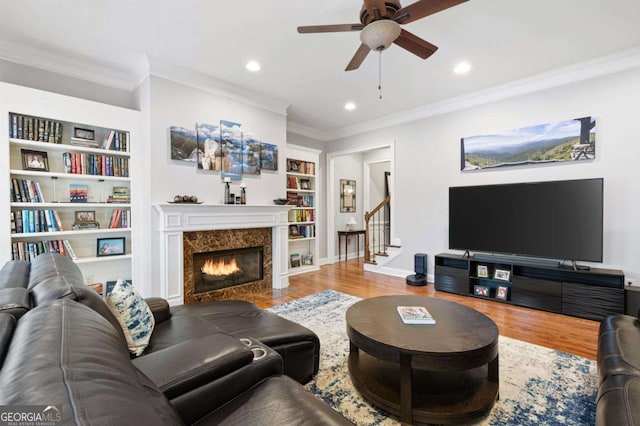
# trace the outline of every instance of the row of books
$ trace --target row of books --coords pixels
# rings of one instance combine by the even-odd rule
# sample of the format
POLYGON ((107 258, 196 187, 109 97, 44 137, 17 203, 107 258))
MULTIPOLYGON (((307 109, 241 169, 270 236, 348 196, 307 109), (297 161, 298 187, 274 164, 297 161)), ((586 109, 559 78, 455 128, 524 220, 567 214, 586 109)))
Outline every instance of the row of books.
POLYGON ((288 159, 287 162, 287 172, 299 173, 304 174, 315 175, 315 163, 298 160, 288 159))
POLYGON ((11 211, 11 233, 27 233, 63 231, 64 227, 56 210, 47 209, 35 210, 27 209, 29 210, 21 210, 11 211))
POLYGON ((62 141, 62 131, 63 127, 62 123, 58 121, 14 113, 10 113, 10 138, 14 138, 26 140, 60 144, 62 141))
POLYGON ((287 189, 294 189, 311 190, 311 184, 309 179, 301 178, 294 176, 287 176, 287 189))
POLYGON ((288 211, 288 222, 315 222, 315 210, 297 210, 293 209, 288 211))
POLYGON ((106 132, 105 137, 103 143, 102 149, 118 151, 123 152, 129 152, 129 133, 120 131, 110 130, 106 132))
POLYGON ((306 225, 289 225, 289 239, 311 238, 315 237, 315 225, 311 224, 306 225))
POLYGON ((74 260, 78 259, 68 240, 46 240, 44 241, 25 242, 21 241, 12 243, 12 260, 20 260, 33 261, 38 255, 49 252, 56 252, 66 256, 70 256, 74 260))
POLYGON ((44 202, 44 199, 39 182, 28 179, 24 179, 12 178, 11 197, 12 202, 27 202, 31 203, 44 202))
POLYGON ((314 195, 300 195, 295 192, 287 192, 287 200, 290 205, 294 205, 300 207, 314 207, 314 195))
POLYGON ((73 153, 63 152, 64 173, 91 175, 125 177, 129 177, 129 168, 128 159, 116 156, 81 153, 73 153))
POLYGON ((109 228, 129 228, 131 218, 130 214, 130 210, 114 209, 111 216, 109 223, 109 228))

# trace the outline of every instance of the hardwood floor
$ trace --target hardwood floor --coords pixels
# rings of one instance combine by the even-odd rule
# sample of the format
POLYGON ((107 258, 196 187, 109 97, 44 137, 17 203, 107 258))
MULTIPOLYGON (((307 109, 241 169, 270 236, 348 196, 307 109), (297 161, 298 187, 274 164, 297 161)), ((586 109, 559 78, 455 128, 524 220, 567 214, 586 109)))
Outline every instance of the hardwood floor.
POLYGON ((498 325, 501 335, 595 360, 597 352, 597 337, 599 322, 509 305, 505 303, 477 298, 461 296, 435 290, 433 284, 417 287, 406 285, 405 279, 363 271, 361 259, 322 266, 320 271, 296 275, 289 278, 290 285, 287 289, 266 291, 243 297, 262 307, 266 308, 329 289, 364 298, 384 295, 411 294, 438 298, 460 303, 482 312, 489 317, 498 325))

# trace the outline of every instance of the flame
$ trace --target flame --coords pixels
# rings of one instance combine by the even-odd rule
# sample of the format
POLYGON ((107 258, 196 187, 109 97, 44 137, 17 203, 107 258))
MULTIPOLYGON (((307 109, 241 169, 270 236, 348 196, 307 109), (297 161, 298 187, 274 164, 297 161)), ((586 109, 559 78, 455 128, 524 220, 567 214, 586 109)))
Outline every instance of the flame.
POLYGON ((204 264, 201 269, 202 273, 213 276, 222 276, 231 275, 242 271, 238 266, 235 258, 232 258, 229 264, 222 260, 215 262, 211 259, 206 260, 204 264))

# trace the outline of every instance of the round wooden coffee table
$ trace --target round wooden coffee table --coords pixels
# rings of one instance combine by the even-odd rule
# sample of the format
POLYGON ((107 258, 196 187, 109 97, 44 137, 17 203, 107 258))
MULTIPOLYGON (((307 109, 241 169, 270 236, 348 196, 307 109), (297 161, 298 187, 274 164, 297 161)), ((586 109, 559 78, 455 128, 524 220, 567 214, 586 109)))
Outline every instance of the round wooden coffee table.
POLYGON ((415 421, 424 423, 445 424, 470 422, 488 415, 499 395, 498 348, 498 329, 495 323, 483 314, 463 305, 438 299, 415 296, 383 296, 363 300, 350 307, 346 312, 347 331, 350 341, 349 370, 352 382, 365 398, 377 406, 400 417, 401 422, 410 424, 415 421), (436 324, 404 324, 397 312, 397 306, 425 306, 436 320, 436 324))

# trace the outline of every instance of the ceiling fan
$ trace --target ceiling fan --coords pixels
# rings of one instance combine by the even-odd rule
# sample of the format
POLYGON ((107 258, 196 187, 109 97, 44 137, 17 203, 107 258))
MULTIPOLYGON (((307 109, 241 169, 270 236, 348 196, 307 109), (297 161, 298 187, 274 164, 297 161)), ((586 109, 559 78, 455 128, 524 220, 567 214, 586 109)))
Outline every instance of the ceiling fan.
POLYGON ((439 48, 432 44, 401 28, 400 25, 409 23, 457 5, 469 0, 419 0, 402 8, 398 0, 365 0, 360 12, 360 24, 349 24, 302 26, 298 27, 298 33, 313 33, 361 31, 360 37, 362 43, 344 71, 355 70, 360 66, 368 54, 370 50, 381 51, 386 49, 393 43, 424 59, 432 55, 439 48))

